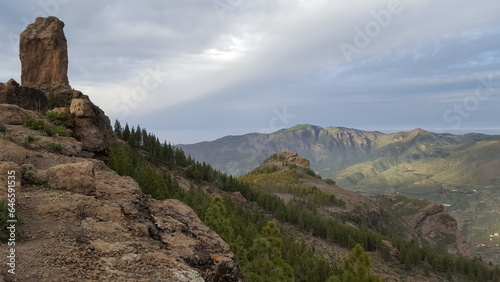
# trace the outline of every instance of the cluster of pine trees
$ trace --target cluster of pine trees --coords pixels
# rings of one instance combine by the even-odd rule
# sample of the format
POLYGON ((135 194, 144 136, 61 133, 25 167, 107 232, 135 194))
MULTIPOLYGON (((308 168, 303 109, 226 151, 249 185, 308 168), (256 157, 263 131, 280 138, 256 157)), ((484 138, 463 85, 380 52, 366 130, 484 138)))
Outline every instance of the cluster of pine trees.
MULTIPOLYGON (((176 198, 191 206, 199 216, 225 240, 229 243, 246 276, 250 281, 327 281, 349 281, 342 278, 350 272, 348 265, 329 265, 323 257, 315 254, 303 244, 297 243, 295 239, 281 235, 275 223, 268 223, 264 212, 276 217, 281 221, 293 224, 304 230, 329 241, 350 248, 360 256, 359 247, 365 250, 382 252, 381 240, 391 241, 400 251, 397 260, 410 271, 414 267, 421 267, 429 271, 445 273, 450 277, 454 275, 467 275, 476 281, 500 281, 500 269, 487 266, 480 261, 438 253, 432 250, 420 248, 417 244, 375 232, 366 228, 357 228, 351 227, 338 220, 324 218, 296 203, 286 205, 282 199, 255 188, 250 184, 213 169, 209 164, 196 162, 181 150, 165 142, 161 143, 157 137, 139 126, 130 128, 127 124, 123 129, 117 120, 114 130, 116 136, 124 141, 113 146, 108 165, 120 174, 134 177, 145 193, 150 194, 157 199, 176 198), (194 187, 186 191, 181 189, 175 177, 170 174, 173 170, 196 183, 208 183, 228 192, 239 191, 248 201, 257 203, 261 210, 250 211, 225 199, 213 198, 194 187), (267 277, 277 278, 271 280, 267 277)), ((361 274, 366 275, 364 269, 361 274)))

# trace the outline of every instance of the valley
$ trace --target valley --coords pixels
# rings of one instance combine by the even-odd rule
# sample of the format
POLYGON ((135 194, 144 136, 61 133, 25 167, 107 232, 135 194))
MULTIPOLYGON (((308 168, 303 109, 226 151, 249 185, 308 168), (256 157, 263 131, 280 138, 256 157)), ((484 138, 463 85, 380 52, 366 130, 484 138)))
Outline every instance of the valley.
POLYGON ((490 235, 500 231, 500 220, 498 206, 500 199, 500 137, 481 134, 454 135, 432 133, 421 129, 389 134, 337 127, 322 127, 310 125, 298 125, 269 134, 252 134, 224 137, 214 141, 180 146, 185 152, 198 160, 206 162, 221 170, 234 175, 240 175, 246 173, 272 154, 287 150, 293 150, 311 161, 311 168, 324 178, 331 178, 341 187, 364 195, 395 194, 442 203, 447 211, 457 219, 460 233, 467 238, 469 251, 485 260, 500 264, 499 249, 494 239, 490 240, 490 235))

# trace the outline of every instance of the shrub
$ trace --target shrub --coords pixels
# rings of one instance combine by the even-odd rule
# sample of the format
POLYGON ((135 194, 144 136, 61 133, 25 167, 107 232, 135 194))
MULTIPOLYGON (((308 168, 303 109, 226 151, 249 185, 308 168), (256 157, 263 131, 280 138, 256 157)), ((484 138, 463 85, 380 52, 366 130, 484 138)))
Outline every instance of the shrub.
POLYGON ((31 143, 35 141, 36 141, 36 137, 31 135, 30 134, 27 138, 27 142, 30 143, 31 143))
POLYGON ((21 167, 21 180, 23 184, 43 185, 43 184, 47 183, 47 181, 38 177, 36 168, 31 164, 23 164, 21 167))
POLYGON ((32 118, 28 119, 23 123, 24 128, 25 127, 34 130, 43 130, 47 127, 43 121, 41 120, 30 119, 32 118))
POLYGON ((62 126, 56 126, 54 130, 54 135, 65 137, 68 137, 69 135, 68 130, 67 132, 66 127, 62 126))
POLYGON ((2 124, 0 122, 0 133, 7 133, 7 131, 6 127, 2 124))
POLYGON ((57 143, 50 143, 46 145, 46 150, 51 153, 61 154, 63 153, 63 149, 61 145, 57 143))
POLYGON ((57 126, 59 126, 68 127, 70 124, 70 118, 67 113, 66 113, 62 111, 56 111, 50 110, 46 112, 45 115, 49 120, 57 126))

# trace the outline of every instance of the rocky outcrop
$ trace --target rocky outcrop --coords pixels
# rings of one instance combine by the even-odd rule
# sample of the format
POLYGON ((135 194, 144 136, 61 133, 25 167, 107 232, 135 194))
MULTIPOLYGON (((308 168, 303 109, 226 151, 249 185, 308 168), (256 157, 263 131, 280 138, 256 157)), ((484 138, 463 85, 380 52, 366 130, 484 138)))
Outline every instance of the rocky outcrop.
POLYGON ((71 115, 74 122, 73 129, 76 138, 83 143, 83 150, 106 156, 110 146, 114 139, 114 137, 109 118, 105 114, 102 110, 91 102, 87 96, 83 98, 75 99, 71 99, 71 105, 69 109, 71 115))
POLYGON ((428 200, 412 199, 397 195, 386 194, 388 195, 380 195, 376 197, 385 208, 387 212, 395 214, 401 218, 402 222, 385 222, 385 224, 392 225, 390 228, 396 228, 398 224, 406 230, 406 234, 400 234, 408 240, 415 240, 425 247, 434 248, 445 248, 448 253, 470 256, 470 253, 465 246, 466 240, 459 234, 457 220, 444 211, 444 207, 442 204, 433 202, 428 200))
POLYGON ((22 68, 21 80, 22 86, 28 86, 40 89, 51 89, 70 88, 69 81, 67 76, 68 66, 67 41, 63 29, 65 24, 55 17, 49 17, 45 18, 39 17, 22 32, 20 36, 20 56, 22 68))
MULTIPOLYGON (((191 208, 176 200, 156 200, 143 194, 134 179, 119 176, 108 168, 101 161, 55 155, 30 151, 0 138, 1 148, 20 147, 12 151, 11 162, 0 162, 0 180, 7 175, 6 171, 15 170, 19 181, 21 177, 20 162, 32 164, 38 171, 38 177, 48 180, 48 188, 38 185, 17 185, 16 204, 28 224, 22 227, 26 240, 16 245, 17 269, 23 269, 16 274, 18 281, 71 281, 75 280, 118 281, 245 281, 228 245, 213 231, 203 224, 191 208)), ((7 274, 0 272, 0 277, 7 274)))
POLYGON ((31 119, 36 119, 40 117, 37 113, 23 109, 15 105, 5 104, 0 104, 0 123, 7 125, 19 125, 23 124, 26 120, 31 119))
POLYGON ((234 192, 229 195, 229 196, 232 202, 238 204, 243 204, 247 202, 246 198, 240 193, 242 192, 234 192))
POLYGON ((310 166, 310 162, 307 158, 300 157, 298 153, 293 151, 284 151, 286 152, 279 153, 277 154, 278 158, 283 158, 285 162, 286 163, 290 164, 295 165, 298 167, 305 168, 309 168, 310 166))
POLYGON ((11 79, 6 83, 0 83, 0 104, 11 104, 16 105, 24 109, 33 111, 42 112, 46 111, 48 107, 48 101, 46 96, 41 90, 30 87, 20 86, 15 80, 11 79))
POLYGON ((300 168, 304 168, 306 169, 310 168, 310 161, 307 159, 300 156, 297 152, 291 151, 285 151, 273 155, 266 160, 262 165, 261 167, 279 166, 278 167, 289 165, 294 165, 300 168))
MULTIPOLYGON (((70 145, 71 149, 66 153, 77 154, 81 152, 87 156, 105 159, 114 137, 109 119, 100 108, 93 104, 88 97, 79 91, 71 89, 68 82, 67 73, 68 65, 67 44, 63 29, 65 24, 54 16, 45 18, 37 18, 34 23, 29 25, 21 35, 20 46, 20 56, 22 67, 22 86, 13 80, 0 84, 0 104, 9 104, 16 105, 24 109, 45 113, 50 108, 57 106, 66 106, 70 117, 68 128, 76 139, 81 142, 81 146, 70 145), (49 104, 50 97, 53 101, 49 104)), ((27 118, 39 119, 23 111, 18 111, 7 108, 14 115, 10 117, 4 113, 0 113, 0 118, 7 120, 6 124, 22 124, 27 118)), ((30 144, 31 148, 36 148, 35 144, 30 144)))

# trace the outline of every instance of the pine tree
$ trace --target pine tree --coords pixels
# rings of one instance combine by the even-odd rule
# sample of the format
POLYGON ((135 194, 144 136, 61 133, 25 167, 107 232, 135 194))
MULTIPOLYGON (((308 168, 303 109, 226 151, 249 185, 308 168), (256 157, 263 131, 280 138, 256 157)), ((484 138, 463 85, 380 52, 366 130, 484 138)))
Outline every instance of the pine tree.
POLYGON ((371 259, 369 255, 365 253, 361 245, 357 243, 354 248, 350 252, 347 258, 346 258, 341 262, 340 267, 342 274, 338 276, 333 276, 328 279, 328 282, 355 282, 380 282, 384 280, 380 277, 371 273, 370 266, 371 268, 371 259))
POLYGON ((279 247, 281 247, 282 241, 278 236, 280 231, 277 227, 275 222, 270 221, 262 230, 263 237, 259 237, 254 240, 248 256, 249 263, 245 268, 245 272, 249 281, 270 281, 268 282, 281 281, 292 282, 295 280, 293 270, 291 266, 283 260, 279 247))
POLYGON ((123 130, 119 121, 117 120, 115 120, 114 131, 114 133, 117 138, 121 139, 123 138, 122 134, 123 130))
POLYGON ((205 218, 204 222, 221 236, 221 238, 228 242, 232 240, 234 236, 234 232, 231 226, 231 224, 227 210, 224 204, 224 200, 219 196, 216 196, 211 199, 210 204, 205 213, 205 218))
POLYGON ((122 136, 123 140, 127 142, 129 140, 131 133, 128 123, 126 123, 126 125, 123 131, 123 132, 122 136))

